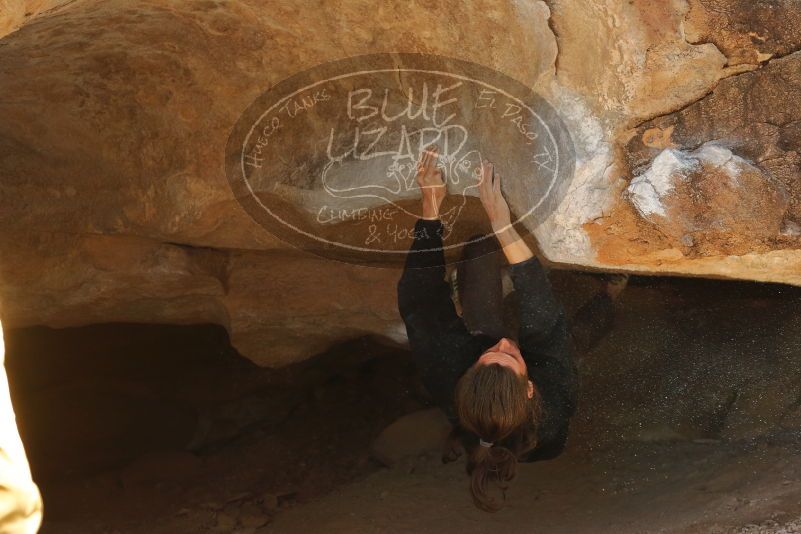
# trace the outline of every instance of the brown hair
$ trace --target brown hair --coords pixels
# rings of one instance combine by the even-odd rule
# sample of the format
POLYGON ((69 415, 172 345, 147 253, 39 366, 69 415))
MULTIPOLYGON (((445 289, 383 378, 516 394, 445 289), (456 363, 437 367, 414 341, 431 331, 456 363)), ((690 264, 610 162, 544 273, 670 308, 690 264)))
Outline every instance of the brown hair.
POLYGON ((535 391, 533 398, 528 399, 528 377, 520 375, 509 368, 498 364, 482 365, 475 364, 460 379, 456 387, 455 406, 461 427, 473 434, 472 443, 465 445, 468 452, 467 472, 471 479, 470 488, 474 503, 480 509, 491 512, 497 511, 502 507, 490 494, 493 485, 500 489, 504 498, 506 489, 516 474, 518 457, 536 447, 536 429, 540 416, 539 398, 535 391), (491 447, 480 446, 476 436, 485 441, 493 443, 491 447))

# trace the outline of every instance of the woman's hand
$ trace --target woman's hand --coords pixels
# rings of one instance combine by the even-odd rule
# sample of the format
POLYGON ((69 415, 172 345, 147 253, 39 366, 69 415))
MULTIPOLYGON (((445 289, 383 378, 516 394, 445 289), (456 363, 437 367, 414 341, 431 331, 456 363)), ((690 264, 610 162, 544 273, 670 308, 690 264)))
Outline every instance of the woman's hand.
POLYGON ((496 172, 493 164, 486 160, 483 160, 480 173, 479 193, 480 199, 489 218, 493 231, 497 233, 507 227, 511 224, 509 207, 501 191, 501 178, 500 174, 496 172))
POLYGON ((445 183, 444 183, 441 170, 436 166, 438 157, 438 147, 433 145, 423 152, 417 167, 416 181, 420 188, 422 193, 422 218, 432 220, 438 219, 441 204, 447 192, 445 183))
POLYGON ((495 172, 494 165, 486 160, 482 163, 479 189, 480 199, 489 218, 493 230, 503 250, 505 256, 510 264, 521 263, 533 257, 533 253, 511 224, 511 216, 509 207, 501 191, 501 178, 499 173, 495 172))

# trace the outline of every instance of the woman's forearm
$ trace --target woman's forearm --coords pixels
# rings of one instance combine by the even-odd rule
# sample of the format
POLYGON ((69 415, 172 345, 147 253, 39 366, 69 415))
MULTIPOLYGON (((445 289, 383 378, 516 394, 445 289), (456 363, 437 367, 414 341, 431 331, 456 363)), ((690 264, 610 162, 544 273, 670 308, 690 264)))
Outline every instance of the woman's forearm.
POLYGON ((533 253, 511 224, 511 213, 507 202, 503 195, 501 187, 501 175, 495 171, 494 165, 484 159, 481 169, 481 178, 479 184, 479 193, 480 199, 489 219, 494 232, 510 265, 521 263, 533 257, 533 253))
POLYGON ((520 263, 532 258, 534 255, 530 248, 511 225, 505 226, 494 231, 501 246, 505 256, 510 265, 520 263))
POLYGON ((429 189, 423 189, 422 206, 422 219, 429 220, 435 220, 439 219, 439 210, 441 201, 437 198, 433 188, 429 189))

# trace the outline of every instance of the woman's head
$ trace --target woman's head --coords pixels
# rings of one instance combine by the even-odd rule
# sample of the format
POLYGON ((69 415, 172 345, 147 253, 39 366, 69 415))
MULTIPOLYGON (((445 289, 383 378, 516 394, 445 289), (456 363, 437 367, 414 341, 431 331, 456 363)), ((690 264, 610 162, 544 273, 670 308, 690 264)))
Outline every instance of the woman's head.
POLYGON ((455 407, 461 427, 479 437, 483 443, 469 444, 468 473, 471 477, 471 491, 476 506, 488 511, 496 511, 499 507, 489 494, 492 485, 496 484, 503 490, 515 475, 518 456, 536 446, 536 425, 539 415, 538 399, 534 394, 533 384, 528 377, 526 366, 518 347, 514 341, 504 338, 499 343, 485 351, 460 379, 456 391, 455 407))
POLYGON ((533 396, 533 385, 528 379, 527 366, 523 358, 518 345, 515 341, 507 338, 502 338, 499 342, 485 351, 477 360, 476 365, 481 366, 488 366, 492 364, 496 364, 508 368, 521 377, 525 377, 528 383, 526 395, 530 398, 533 396))

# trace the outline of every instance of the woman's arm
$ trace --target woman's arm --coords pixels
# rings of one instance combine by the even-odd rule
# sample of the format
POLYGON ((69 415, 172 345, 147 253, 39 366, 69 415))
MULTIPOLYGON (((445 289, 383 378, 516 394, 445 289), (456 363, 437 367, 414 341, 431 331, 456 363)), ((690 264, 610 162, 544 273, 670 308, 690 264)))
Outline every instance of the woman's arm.
POLYGON ((482 164, 479 188, 480 197, 494 232, 510 265, 511 277, 518 296, 520 321, 519 341, 533 351, 541 352, 549 345, 553 343, 552 334, 558 320, 563 313, 562 306, 555 297, 546 274, 539 261, 512 225, 510 209, 501 191, 501 177, 492 164, 485 160, 482 164))
POLYGON ((407 325, 408 330, 412 324, 428 330, 436 330, 440 325, 458 319, 450 294, 450 289, 445 280, 445 265, 442 238, 442 223, 438 220, 419 219, 415 225, 413 242, 406 259, 404 271, 398 283, 398 304, 400 313, 407 325))
POLYGON ((413 242, 406 259, 404 272, 398 284, 398 301, 400 313, 406 324, 410 337, 434 337, 446 327, 451 328, 463 326, 450 297, 450 289, 445 280, 445 262, 442 238, 443 225, 439 219, 439 209, 446 193, 446 189, 441 170, 437 168, 438 148, 434 145, 422 155, 417 168, 416 180, 422 192, 422 219, 417 221, 413 236, 413 242))
POLYGON ((531 259, 534 255, 532 251, 519 235, 512 225, 511 220, 510 210, 501 190, 501 175, 497 173, 493 164, 485 160, 482 164, 479 188, 480 198, 489 218, 492 228, 500 244, 508 262, 512 265, 531 259))
POLYGON ((481 199, 489 217, 493 229, 510 264, 510 273, 517 296, 519 311, 519 342, 531 376, 536 378, 540 394, 549 401, 548 411, 540 427, 540 442, 536 450, 523 461, 552 458, 563 449, 568 422, 575 409, 577 390, 576 371, 572 361, 572 341, 568 323, 562 306, 554 294, 547 274, 538 259, 512 226, 509 207, 502 194, 500 176, 486 161, 482 167, 481 199))
POLYGON ((421 190, 422 196, 422 218, 426 220, 438 220, 440 207, 443 200, 447 192, 446 184, 444 182, 441 169, 437 168, 438 154, 438 147, 433 145, 423 153, 417 167, 416 181, 421 190))
POLYGON ((397 286, 399 310, 405 324, 410 345, 425 386, 440 407, 453 419, 452 404, 456 382, 466 368, 464 359, 467 352, 465 348, 472 338, 456 311, 450 295, 450 287, 445 280, 445 260, 442 237, 443 224, 438 220, 439 208, 446 190, 441 173, 436 167, 436 146, 429 157, 423 156, 417 178, 423 194, 422 204, 423 216, 415 225, 414 240, 407 256, 403 274, 397 286))

